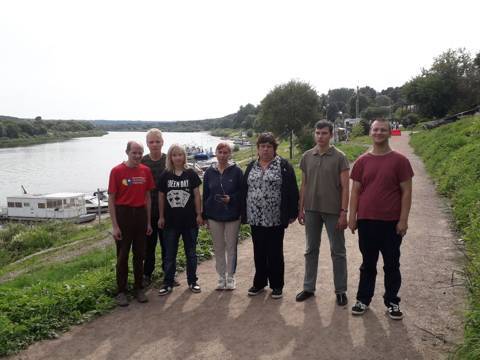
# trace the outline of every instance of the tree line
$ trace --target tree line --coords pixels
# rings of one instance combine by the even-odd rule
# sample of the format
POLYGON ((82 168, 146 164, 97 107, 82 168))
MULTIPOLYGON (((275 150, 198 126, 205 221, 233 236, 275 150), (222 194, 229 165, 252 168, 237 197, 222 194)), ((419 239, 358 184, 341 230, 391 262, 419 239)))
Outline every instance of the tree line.
POLYGON ((23 119, 6 116, 0 116, 0 140, 18 139, 45 136, 54 136, 60 134, 84 132, 97 130, 94 124, 88 121, 66 120, 44 120, 39 116, 34 119, 23 119))

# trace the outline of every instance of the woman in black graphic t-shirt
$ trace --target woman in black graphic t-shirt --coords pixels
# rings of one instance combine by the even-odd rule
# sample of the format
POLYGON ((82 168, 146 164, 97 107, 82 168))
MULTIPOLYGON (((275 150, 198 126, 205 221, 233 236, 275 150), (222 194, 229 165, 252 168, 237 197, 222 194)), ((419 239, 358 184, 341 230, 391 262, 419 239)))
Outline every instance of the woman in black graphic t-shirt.
POLYGON ((197 293, 201 291, 200 287, 197 283, 196 269, 197 265, 196 245, 198 233, 198 226, 203 224, 201 213, 201 201, 199 189, 201 182, 200 178, 192 169, 188 169, 186 163, 186 151, 180 146, 176 144, 170 147, 167 154, 166 169, 160 180, 159 189, 159 219, 158 226, 163 229, 165 241, 165 270, 164 285, 159 291, 159 295, 166 295, 172 292, 176 267, 176 259, 180 234, 182 236, 187 263, 187 279, 189 287, 192 292, 197 293))

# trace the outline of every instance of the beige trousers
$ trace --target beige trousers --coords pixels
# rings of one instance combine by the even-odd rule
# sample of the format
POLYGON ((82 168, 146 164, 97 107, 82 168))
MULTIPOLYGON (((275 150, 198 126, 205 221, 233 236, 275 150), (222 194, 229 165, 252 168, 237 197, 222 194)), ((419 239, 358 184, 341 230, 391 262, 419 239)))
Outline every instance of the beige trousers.
POLYGON ((213 241, 216 261, 216 270, 219 276, 225 277, 226 272, 228 276, 232 276, 235 274, 237 262, 237 247, 240 224, 240 219, 238 220, 226 222, 221 222, 209 219, 208 222, 213 241))

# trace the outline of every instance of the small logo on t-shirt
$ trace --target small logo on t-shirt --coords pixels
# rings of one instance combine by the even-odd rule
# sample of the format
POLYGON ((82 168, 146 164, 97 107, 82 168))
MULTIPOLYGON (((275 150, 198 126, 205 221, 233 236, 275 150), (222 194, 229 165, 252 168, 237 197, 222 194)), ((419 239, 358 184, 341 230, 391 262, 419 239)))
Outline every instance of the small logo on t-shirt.
POLYGON ((126 186, 130 186, 136 184, 144 184, 146 181, 147 180, 143 177, 131 177, 133 178, 123 179, 122 180, 122 185, 126 186))

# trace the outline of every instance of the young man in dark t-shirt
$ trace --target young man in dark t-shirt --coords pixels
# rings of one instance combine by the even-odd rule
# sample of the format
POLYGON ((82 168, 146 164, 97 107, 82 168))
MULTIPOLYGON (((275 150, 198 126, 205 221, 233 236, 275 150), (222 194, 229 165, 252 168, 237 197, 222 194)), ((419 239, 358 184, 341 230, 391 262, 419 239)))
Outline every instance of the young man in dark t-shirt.
POLYGON ((164 247, 163 230, 158 228, 159 211, 158 206, 158 188, 161 176, 165 170, 166 162, 166 154, 162 153, 162 147, 164 142, 162 132, 158 129, 154 128, 147 131, 146 138, 147 146, 149 149, 149 153, 142 158, 142 163, 150 168, 156 185, 156 187, 151 193, 151 215, 152 233, 146 237, 146 245, 144 267, 144 286, 150 285, 152 274, 155 268, 156 246, 158 241, 160 243, 162 262, 162 269, 164 270, 165 251, 164 247))
POLYGON ((377 270, 376 269, 379 253, 383 253, 385 280, 384 303, 391 319, 399 320, 403 318, 403 314, 399 307, 400 299, 398 292, 401 285, 400 260, 400 248, 403 236, 407 233, 408 225, 408 218, 411 205, 413 171, 407 158, 401 154, 391 149, 389 145, 390 126, 387 120, 377 119, 372 123, 370 132, 373 142, 373 149, 363 155, 355 162, 350 176, 353 181, 350 203, 349 227, 353 234, 358 227, 359 237, 359 245, 362 256, 362 264, 360 268, 360 278, 357 295, 357 301, 352 310, 353 315, 363 315, 368 308, 374 293, 377 270))

